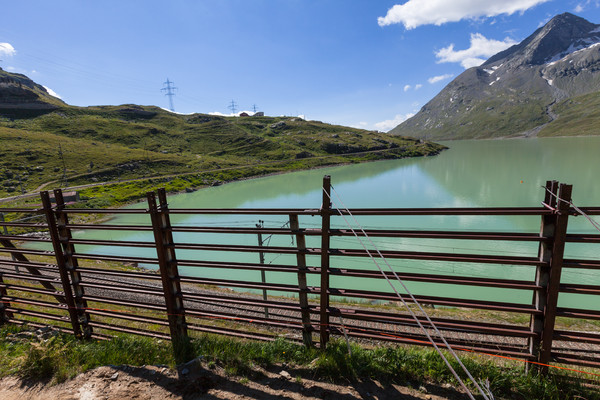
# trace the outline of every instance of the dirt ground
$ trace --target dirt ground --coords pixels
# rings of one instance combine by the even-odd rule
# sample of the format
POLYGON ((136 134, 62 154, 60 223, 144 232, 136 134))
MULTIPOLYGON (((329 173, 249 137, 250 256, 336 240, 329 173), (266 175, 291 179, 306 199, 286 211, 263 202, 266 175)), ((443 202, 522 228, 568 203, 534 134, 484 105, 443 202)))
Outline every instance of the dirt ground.
POLYGON ((165 400, 170 399, 331 399, 341 400, 362 399, 405 399, 409 400, 424 399, 461 399, 467 397, 448 385, 444 387, 426 385, 415 389, 409 386, 383 385, 376 381, 371 381, 343 384, 334 384, 309 378, 305 371, 296 370, 282 366, 274 367, 269 370, 257 369, 256 376, 252 379, 228 376, 220 365, 208 365, 197 359, 174 370, 161 366, 145 366, 141 367, 121 366, 105 366, 94 369, 58 385, 50 385, 38 382, 27 382, 15 377, 0 378, 0 400, 45 400, 49 399, 72 400, 119 400, 134 399, 138 400, 155 399, 165 400))

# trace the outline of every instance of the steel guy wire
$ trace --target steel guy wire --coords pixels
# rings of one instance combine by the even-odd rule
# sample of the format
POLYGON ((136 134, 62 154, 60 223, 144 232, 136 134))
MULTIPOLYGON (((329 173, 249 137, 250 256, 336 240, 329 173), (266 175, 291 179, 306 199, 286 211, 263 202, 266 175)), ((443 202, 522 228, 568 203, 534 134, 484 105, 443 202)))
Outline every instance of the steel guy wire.
MULTIPOLYGON (((386 245, 396 245, 394 246, 403 245, 412 248, 416 247, 421 248, 451 249, 452 250, 477 251, 481 251, 481 246, 477 249, 471 248, 450 246, 428 245, 416 244, 410 243, 404 244, 399 241, 397 242, 382 240, 377 240, 378 243, 386 245)), ((515 255, 522 256, 524 252, 501 250, 499 251, 495 249, 497 254, 504 255, 515 255)), ((335 238, 336 241, 342 241, 350 243, 355 243, 352 239, 339 238, 335 238)), ((444 240, 470 240, 468 239, 441 239, 444 240)), ((439 239, 420 239, 423 240, 441 240, 439 239)), ((414 238, 410 238, 411 240, 415 240, 414 238)), ((480 254, 478 253, 472 253, 475 254, 480 254)))
POLYGON ((551 191, 547 188, 542 186, 547 192, 553 196, 559 201, 561 201, 570 205, 581 215, 585 217, 594 227, 594 228, 600 232, 600 223, 597 222, 575 205, 572 201, 568 201, 561 198, 556 194, 551 191))
MULTIPOLYGON (((364 235, 384 262, 392 272, 397 280, 408 294, 440 338, 446 347, 456 360, 476 387, 486 400, 490 400, 489 398, 470 373, 445 339, 441 332, 437 328, 433 322, 417 300, 384 257, 353 215, 345 205, 337 192, 333 187, 331 187, 345 210, 354 220, 364 235)), ((474 400, 473 396, 434 341, 429 333, 421 323, 414 312, 408 306, 405 300, 392 283, 382 269, 350 224, 341 211, 338 208, 338 212, 352 231, 359 242, 385 278, 396 294, 401 300, 413 318, 426 335, 440 356, 446 364, 454 376, 466 391, 470 398, 474 400)), ((335 204, 330 194, 323 190, 332 203, 335 204)))
POLYGON ((351 348, 349 341, 348 335, 341 315, 339 315, 338 318, 339 318, 342 329, 346 342, 349 356, 352 357, 352 353, 351 348))

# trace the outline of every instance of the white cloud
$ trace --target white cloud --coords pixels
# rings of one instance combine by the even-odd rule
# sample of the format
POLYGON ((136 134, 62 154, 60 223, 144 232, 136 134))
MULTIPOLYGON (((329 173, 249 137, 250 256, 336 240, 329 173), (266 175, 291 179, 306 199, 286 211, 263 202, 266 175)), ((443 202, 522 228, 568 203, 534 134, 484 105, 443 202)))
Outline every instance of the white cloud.
POLYGON ((399 114, 394 117, 394 119, 387 120, 380 122, 374 124, 374 125, 377 129, 377 130, 386 132, 394 128, 398 125, 416 114, 412 113, 409 113, 404 115, 399 114))
POLYGON ((443 75, 435 76, 428 79, 429 84, 433 84, 437 82, 451 78, 455 75, 452 74, 445 74, 443 75))
POLYGON ((348 126, 359 129, 368 129, 368 127, 369 123, 365 121, 360 121, 360 122, 353 124, 348 125, 348 126))
POLYGON ((25 69, 18 67, 11 66, 8 66, 4 67, 4 70, 9 72, 21 74, 28 76, 37 75, 38 71, 37 70, 33 70, 29 71, 25 69))
POLYGON ((539 4, 545 3, 550 0, 488 0, 484 1, 480 0, 409 0, 403 4, 398 4, 389 9, 385 17, 378 17, 378 25, 385 26, 399 23, 403 24, 406 29, 413 29, 421 25, 434 24, 438 26, 448 22, 456 22, 465 19, 476 19, 482 17, 492 17, 503 14, 511 15, 516 12, 523 12, 539 4))
MULTIPOLYGON (((251 116, 255 114, 253 113, 255 112, 246 110, 245 112, 244 110, 234 113, 225 114, 220 112, 210 112, 207 114, 217 116, 231 117, 238 116, 242 113, 245 113, 251 116)), ((300 118, 305 119, 305 115, 298 115, 297 118, 300 118)), ((281 115, 282 118, 285 115, 281 115)))
POLYGON ((16 51, 13 46, 9 43, 4 42, 0 42, 0 56, 13 56, 16 52, 16 51))
POLYGON ((167 112, 179 115, 192 115, 195 113, 184 113, 173 111, 169 109, 161 107, 159 107, 163 110, 167 112))
POLYGON ((453 62, 460 63, 465 69, 481 65, 486 59, 511 46, 518 43, 508 37, 501 41, 492 39, 488 39, 479 33, 472 33, 470 37, 470 48, 463 50, 454 50, 454 44, 451 44, 447 47, 441 49, 435 53, 439 63, 453 62))
POLYGON ((541 28, 542 27, 548 23, 550 21, 551 17, 548 17, 539 22, 537 28, 541 28))
POLYGON ((412 89, 417 90, 419 90, 424 85, 420 84, 416 84, 413 86, 408 84, 404 86, 403 90, 406 92, 412 89))
MULTIPOLYGON (((575 12, 579 13, 582 12, 589 7, 588 6, 592 3, 592 0, 587 0, 577 4, 578 5, 574 8, 574 12, 575 12)), ((594 3, 595 7, 598 8, 600 7, 600 2, 597 0, 595 0, 594 3)))
POLYGON ((578 12, 577 13, 584 11, 585 7, 590 4, 590 0, 587 0, 587 1, 577 4, 578 5, 574 8, 574 12, 578 12))
POLYGON ((59 99, 62 99, 62 97, 55 92, 53 90, 46 86, 43 86, 44 88, 50 95, 59 99))
POLYGON ((208 113, 209 115, 220 116, 229 117, 238 116, 239 114, 240 113, 232 114, 234 113, 226 114, 219 112, 210 112, 208 113))
POLYGON ((8 66, 4 68, 4 69, 9 72, 22 74, 27 75, 28 73, 28 71, 24 69, 11 66, 8 66))

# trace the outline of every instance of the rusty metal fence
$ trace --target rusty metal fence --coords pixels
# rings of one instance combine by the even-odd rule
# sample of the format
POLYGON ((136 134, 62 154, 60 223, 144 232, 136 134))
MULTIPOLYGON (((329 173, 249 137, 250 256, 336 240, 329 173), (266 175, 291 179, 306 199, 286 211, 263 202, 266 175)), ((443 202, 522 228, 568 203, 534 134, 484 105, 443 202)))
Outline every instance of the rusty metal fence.
MULTIPOLYGON (((66 206, 61 191, 41 192, 41 204, 34 208, 0 208, 0 322, 54 327, 82 338, 107 338, 116 333, 128 333, 178 341, 205 332, 269 341, 281 336, 306 344, 326 346, 331 335, 342 335, 366 342, 382 341, 429 346, 430 342, 394 291, 380 284, 398 277, 408 284, 421 284, 414 297, 429 310, 433 322, 453 348, 516 358, 544 365, 553 363, 600 367, 600 307, 560 307, 559 295, 565 293, 589 296, 591 305, 600 293, 600 285, 560 281, 562 270, 600 270, 600 259, 564 259, 565 244, 573 243, 600 244, 600 234, 567 233, 568 220, 579 213, 571 206, 571 186, 548 181, 542 207, 513 208, 443 208, 349 209, 333 207, 329 176, 324 178, 322 207, 311 209, 170 209, 164 190, 148 194, 145 209, 82 209, 66 206), (525 232, 368 228, 360 230, 342 225, 342 217, 399 218, 418 216, 450 217, 527 216, 541 220, 541 230, 525 232), (526 243, 533 251, 529 256, 498 254, 481 250, 441 252, 405 250, 393 244, 405 241, 449 241, 476 243, 526 243), (186 223, 188 216, 218 216, 276 219, 284 225, 266 228, 262 222, 235 226, 231 223, 216 224, 186 223), (411 260, 413 268, 382 272, 372 267, 373 255, 396 261, 411 260), (460 273, 424 270, 419 262, 464 266, 460 273), (469 290, 507 292, 504 302, 471 295, 469 290), (137 223, 92 222, 103 216, 132 215, 137 223), (491 272, 517 267, 526 272, 513 279, 499 278, 491 272), (288 245, 271 245, 270 238, 292 239, 288 245), (451 296, 444 296, 445 288, 466 288, 451 296), (486 266, 476 274, 469 274, 469 265, 486 266), (238 254, 237 260, 219 259, 221 254, 238 254), (104 232, 104 239, 91 239, 89 233, 104 232), (361 247, 359 239, 369 237, 371 246, 361 247), (384 243, 383 250, 374 250, 372 243, 384 243), (532 301, 511 300, 524 294, 532 301), (213 241, 227 236, 227 244, 213 241), (239 245, 230 241, 237 238, 245 238, 239 245), (132 235, 121 241, 123 232, 132 235)), ((589 215, 600 215, 600 206, 578 209, 589 215)), ((418 320, 430 330, 423 315, 418 320)))

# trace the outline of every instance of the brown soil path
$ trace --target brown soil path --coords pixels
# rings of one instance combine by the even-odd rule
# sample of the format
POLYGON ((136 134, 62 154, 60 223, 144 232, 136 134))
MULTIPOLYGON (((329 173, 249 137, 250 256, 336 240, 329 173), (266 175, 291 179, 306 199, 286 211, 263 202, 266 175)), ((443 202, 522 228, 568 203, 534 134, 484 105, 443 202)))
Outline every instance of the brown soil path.
POLYGON ((316 380, 298 371, 280 366, 269 370, 256 369, 256 376, 252 379, 228 376, 219 365, 208 366, 205 362, 194 361, 174 370, 161 366, 132 367, 128 366, 107 366, 94 369, 63 383, 55 385, 23 381, 15 377, 0 378, 0 400, 45 400, 50 399, 73 400, 120 400, 131 399, 144 400, 159 399, 163 400, 180 399, 265 399, 269 400, 282 399, 331 399, 342 400, 365 399, 400 399, 411 400, 428 399, 432 400, 453 399, 461 399, 466 396, 447 385, 445 387, 433 386, 414 388, 408 386, 384 385, 376 381, 367 381, 349 384, 335 384, 316 380))

